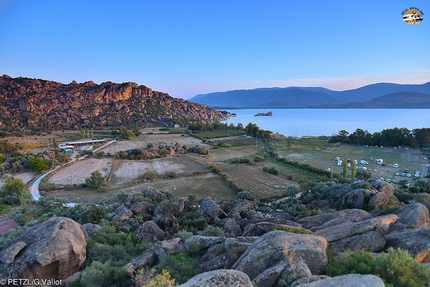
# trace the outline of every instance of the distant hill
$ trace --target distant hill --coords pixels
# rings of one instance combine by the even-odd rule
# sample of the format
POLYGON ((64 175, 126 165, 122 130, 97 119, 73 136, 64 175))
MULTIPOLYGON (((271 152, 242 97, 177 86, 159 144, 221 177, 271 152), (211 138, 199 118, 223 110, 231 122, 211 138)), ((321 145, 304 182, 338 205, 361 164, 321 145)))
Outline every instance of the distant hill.
POLYGON ((351 90, 343 91, 334 91, 320 87, 299 87, 277 88, 263 88, 247 90, 236 90, 224 92, 217 92, 198 95, 190 99, 190 101, 207 105, 216 108, 370 108, 378 106, 380 108, 430 108, 428 97, 430 94, 430 81, 429 83, 418 85, 406 85, 387 83, 382 83, 374 84, 351 90), (392 98, 390 95, 396 95, 392 98), (377 99, 377 102, 371 102, 377 99))
POLYGON ((86 127, 91 128, 126 125, 130 126, 139 125, 172 123, 190 120, 196 120, 209 121, 226 119, 225 115, 204 105, 170 97, 168 94, 155 91, 145 86, 130 82, 118 84, 111 82, 106 82, 99 84, 89 81, 82 83, 73 82, 69 84, 64 84, 52 81, 20 77, 15 79, 4 74, 0 79, 0 129, 10 129, 17 130, 28 129, 71 128, 86 127))

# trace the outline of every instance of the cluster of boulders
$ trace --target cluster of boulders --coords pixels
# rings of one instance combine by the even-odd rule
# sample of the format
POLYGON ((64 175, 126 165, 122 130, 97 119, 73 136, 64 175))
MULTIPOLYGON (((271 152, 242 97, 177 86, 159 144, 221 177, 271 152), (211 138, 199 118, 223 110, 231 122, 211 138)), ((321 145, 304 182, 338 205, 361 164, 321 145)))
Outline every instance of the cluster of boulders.
POLYGON ((344 185, 340 188, 333 192, 333 196, 341 200, 342 204, 346 205, 351 208, 360 208, 365 204, 370 206, 373 208, 382 209, 386 207, 389 201, 392 197, 394 193, 394 186, 391 184, 384 181, 376 180, 369 181, 357 181, 348 185, 344 185))
MULTIPOLYGON (((227 236, 212 236, 194 235, 184 241, 175 236, 180 227, 177 219, 184 215, 186 199, 166 200, 166 194, 155 188, 147 187, 142 192, 147 201, 117 205, 114 216, 123 223, 123 232, 129 232, 131 227, 137 223, 136 215, 143 214, 152 215, 152 220, 146 221, 133 231, 139 242, 152 242, 153 246, 129 262, 125 268, 131 272, 136 272, 141 269, 147 270, 162 261, 167 256, 182 250, 190 250, 192 246, 198 245, 203 252, 197 257, 202 273, 180 286, 252 286, 265 287, 288 286, 302 287, 309 286, 385 286, 379 277, 371 275, 348 275, 331 278, 322 274, 327 264, 327 248, 341 253, 350 250, 363 250, 378 254, 390 247, 405 249, 419 262, 426 264, 430 263, 430 222, 429 211, 423 204, 415 202, 390 214, 371 213, 358 209, 350 209, 297 219, 284 212, 272 213, 262 213, 255 202, 247 200, 239 200, 232 202, 223 202, 208 197, 201 201, 198 209, 200 216, 208 223, 222 228, 227 236), (241 220, 239 214, 249 214, 241 220)), ((98 226, 86 223, 83 228, 72 220, 64 218, 53 218, 29 230, 22 236, 16 239, 0 252, 0 261, 3 265, 0 275, 26 276, 32 278, 50 273, 51 278, 63 278, 78 270, 85 259, 85 241, 88 233, 97 232, 98 226)))

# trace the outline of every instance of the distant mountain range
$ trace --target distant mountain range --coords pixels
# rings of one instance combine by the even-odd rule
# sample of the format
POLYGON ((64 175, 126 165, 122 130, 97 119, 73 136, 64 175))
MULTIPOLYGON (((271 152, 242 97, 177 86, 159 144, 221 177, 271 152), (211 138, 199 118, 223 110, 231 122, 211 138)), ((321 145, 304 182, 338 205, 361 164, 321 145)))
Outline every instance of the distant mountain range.
POLYGON ((308 108, 430 108, 430 82, 423 84, 407 84, 379 83, 365 86, 355 89, 343 91, 335 91, 320 87, 298 87, 276 88, 263 88, 247 90, 237 90, 204 94, 200 94, 190 99, 189 101, 206 105, 213 108, 308 108))

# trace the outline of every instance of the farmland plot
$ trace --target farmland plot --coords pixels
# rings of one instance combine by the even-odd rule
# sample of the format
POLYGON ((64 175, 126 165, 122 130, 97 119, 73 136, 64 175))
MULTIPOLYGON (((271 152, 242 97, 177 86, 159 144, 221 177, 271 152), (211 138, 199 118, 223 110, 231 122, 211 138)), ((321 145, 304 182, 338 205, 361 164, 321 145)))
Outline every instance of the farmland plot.
POLYGON ((118 141, 100 150, 106 153, 114 154, 119 151, 132 150, 130 149, 142 148, 146 147, 150 143, 156 146, 162 144, 169 145, 173 145, 178 142, 183 142, 187 146, 192 146, 197 145, 209 147, 209 145, 202 144, 201 140, 187 135, 186 136, 182 136, 178 134, 155 134, 151 135, 145 135, 133 140, 122 141, 118 141))
POLYGON ((292 184, 296 184, 295 182, 288 180, 281 176, 277 176, 267 173, 262 170, 263 165, 258 164, 254 165, 242 164, 238 164, 236 165, 232 165, 223 171, 242 189, 250 192, 251 196, 256 198, 270 196, 276 194, 281 194, 285 189, 287 187, 292 184))
POLYGON ((150 160, 140 161, 125 160, 117 161, 114 172, 113 171, 114 179, 111 185, 119 185, 142 178, 145 173, 149 172, 153 172, 159 177, 164 177, 169 172, 174 172, 179 175, 191 174, 195 172, 207 172, 208 168, 203 165, 184 157, 179 156, 175 157, 162 158, 150 160))
POLYGON ((85 179, 90 177, 92 172, 96 171, 96 170, 100 171, 103 176, 108 176, 113 166, 114 159, 110 158, 102 158, 98 159, 94 158, 88 158, 90 159, 81 160, 74 163, 66 166, 62 168, 51 176, 49 177, 48 182, 50 184, 58 184, 62 185, 73 184, 80 184, 85 183, 85 179))

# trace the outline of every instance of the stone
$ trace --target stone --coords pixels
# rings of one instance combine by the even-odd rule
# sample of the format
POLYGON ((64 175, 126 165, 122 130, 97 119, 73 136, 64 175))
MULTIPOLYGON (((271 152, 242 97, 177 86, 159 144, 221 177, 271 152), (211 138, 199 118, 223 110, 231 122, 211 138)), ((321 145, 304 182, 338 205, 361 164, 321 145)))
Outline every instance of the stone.
POLYGON ((145 238, 145 234, 150 234, 154 236, 159 240, 163 240, 165 236, 165 232, 153 221, 146 221, 139 227, 134 231, 134 235, 135 235, 139 243, 146 242, 145 238))
POLYGON ((185 283, 178 286, 181 287, 253 287, 252 283, 248 276, 244 273, 236 270, 226 269, 221 269, 202 273, 195 276, 185 283))
POLYGON ((234 220, 230 218, 226 218, 226 219, 222 221, 222 227, 223 227, 226 234, 231 234, 234 236, 241 236, 242 234, 242 230, 238 224, 234 220))
POLYGON ((422 228, 406 228, 402 231, 394 232, 389 233, 386 237, 386 243, 385 248, 393 247, 394 249, 400 248, 409 252, 418 262, 423 263, 430 263, 430 229, 422 228))
POLYGON ((128 209, 127 208, 126 206, 122 204, 116 208, 114 213, 121 221, 129 218, 133 215, 132 211, 128 209))
POLYGON ((160 203, 155 207, 154 214, 156 216, 160 214, 171 214, 176 218, 181 216, 181 213, 176 205, 166 201, 164 201, 160 203))
POLYGON ((28 279, 41 278, 51 278, 64 279, 78 271, 86 258, 86 242, 88 235, 84 228, 79 224, 71 219, 63 217, 52 217, 46 221, 25 230, 23 234, 9 243, 0 253, 0 278, 24 278, 28 279))
POLYGON ((348 274, 350 275, 336 276, 336 277, 319 280, 309 283, 304 283, 296 284, 296 282, 292 283, 292 287, 370 287, 368 286, 377 287, 386 287, 382 280, 378 276, 372 275, 348 274))
POLYGON ((359 234, 353 235, 349 237, 338 240, 339 241, 330 242, 329 247, 330 245, 330 250, 337 252, 346 252, 347 250, 354 251, 362 250, 375 253, 380 252, 384 249, 386 242, 385 236, 381 232, 372 230, 359 234))
POLYGON ((366 219, 372 218, 371 214, 363 210, 357 209, 349 209, 331 213, 327 213, 319 215, 311 216, 300 219, 298 223, 302 225, 303 228, 309 229, 314 232, 320 229, 323 229, 328 227, 345 223, 350 222, 355 222, 362 221, 366 219))
POLYGON ((129 208, 133 213, 137 215, 140 214, 150 214, 153 209, 154 211, 155 205, 150 203, 149 203, 145 201, 140 201, 142 202, 137 202, 132 204, 129 208))
POLYGON ((154 251, 156 255, 157 261, 158 262, 159 262, 163 261, 165 257, 173 254, 183 248, 183 243, 182 243, 180 238, 173 238, 173 239, 161 241, 156 242, 154 246, 154 251))
POLYGON ((92 234, 99 231, 102 227, 100 225, 89 223, 87 223, 82 225, 84 229, 85 229, 88 234, 92 234))
POLYGON ((313 274, 318 274, 323 271, 327 263, 326 249, 328 244, 325 238, 320 236, 299 234, 291 233, 277 230, 265 234, 260 237, 253 243, 247 249, 231 268, 246 273, 252 280, 263 271, 292 254, 300 256, 308 266, 313 274))
POLYGON ((420 203, 416 202, 410 204, 404 208, 398 211, 394 212, 399 218, 398 222, 401 223, 408 225, 412 225, 419 226, 427 228, 430 228, 430 222, 429 211, 426 206, 420 203))
POLYGON ((169 213, 158 213, 153 219, 159 227, 171 236, 173 236, 179 229, 179 224, 176 218, 173 214, 169 213))
POLYGON ((165 199, 165 194, 153 187, 149 186, 150 187, 146 187, 142 192, 142 193, 145 197, 149 198, 154 201, 157 202, 162 200, 165 199))
POLYGON ((253 211, 251 210, 255 210, 259 207, 258 206, 255 202, 248 200, 241 200, 233 205, 233 206, 228 213, 228 217, 232 218, 235 213, 246 212, 253 211))
POLYGON ((204 246, 204 248, 208 248, 214 245, 220 244, 224 242, 224 237, 206 236, 199 235, 196 235, 192 236, 185 241, 186 246, 187 250, 192 243, 196 243, 200 245, 204 246))
POLYGON ((151 248, 146 250, 138 257, 133 259, 125 266, 127 270, 131 273, 133 273, 141 269, 147 270, 151 267, 155 265, 156 261, 156 255, 153 248, 151 248))
POLYGON ((223 218, 227 216, 225 212, 209 197, 205 197, 200 203, 199 210, 200 214, 209 216, 212 218, 223 218))

